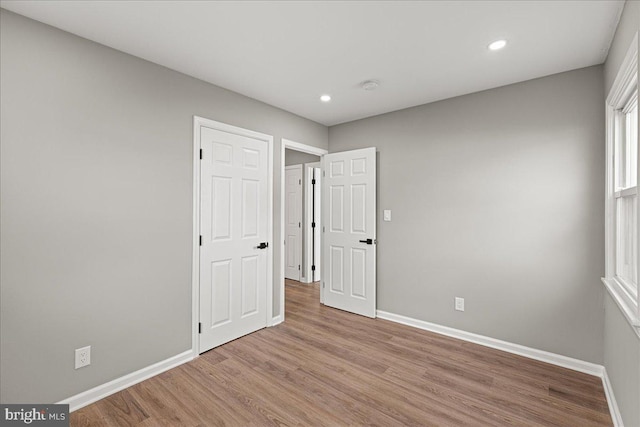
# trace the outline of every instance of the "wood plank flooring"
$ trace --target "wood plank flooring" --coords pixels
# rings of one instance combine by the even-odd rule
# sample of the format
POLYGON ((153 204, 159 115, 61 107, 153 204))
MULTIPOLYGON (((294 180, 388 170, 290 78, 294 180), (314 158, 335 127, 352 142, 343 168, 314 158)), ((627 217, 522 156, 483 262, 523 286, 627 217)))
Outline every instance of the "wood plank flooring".
POLYGON ((509 426, 612 426, 601 380, 595 377, 466 342, 378 319, 370 319, 319 305, 319 286, 286 281, 286 321, 280 325, 262 330, 219 347, 192 361, 122 391, 71 414, 71 426, 293 426, 509 426))

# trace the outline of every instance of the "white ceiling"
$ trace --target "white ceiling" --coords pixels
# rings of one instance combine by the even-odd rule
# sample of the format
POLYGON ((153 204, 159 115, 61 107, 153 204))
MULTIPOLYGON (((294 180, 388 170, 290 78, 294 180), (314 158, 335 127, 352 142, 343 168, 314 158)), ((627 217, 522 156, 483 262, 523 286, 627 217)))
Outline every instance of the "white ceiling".
POLYGON ((195 1, 0 1, 4 8, 114 48, 262 101, 326 125, 331 125, 565 71, 602 63, 606 57, 624 2, 618 1, 541 1, 278 1, 264 2, 242 1, 231 2, 195 1), (490 42, 504 37, 510 42, 504 50, 493 52, 485 48, 490 42), (366 79, 380 80, 380 88, 367 93, 358 87, 366 79), (325 93, 332 95, 331 103, 320 103, 319 96, 325 93))

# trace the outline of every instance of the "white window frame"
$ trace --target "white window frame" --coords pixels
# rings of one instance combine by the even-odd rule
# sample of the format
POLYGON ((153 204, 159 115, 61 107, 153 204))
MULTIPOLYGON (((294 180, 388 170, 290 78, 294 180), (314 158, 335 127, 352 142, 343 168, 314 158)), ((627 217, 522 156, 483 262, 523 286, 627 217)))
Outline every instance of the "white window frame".
MULTIPOLYGON (((637 193, 637 187, 629 188, 616 188, 617 182, 616 175, 619 169, 616 164, 616 158, 617 138, 626 131, 620 127, 624 123, 621 119, 628 110, 633 101, 637 103, 638 79, 638 34, 636 33, 606 100, 606 199, 605 212, 606 252, 605 275, 602 280, 606 288, 638 335, 640 337, 640 293, 637 285, 635 288, 616 275, 616 255, 619 251, 616 240, 616 203, 618 198, 630 196, 637 193)), ((640 241, 640 227, 636 228, 636 242, 640 241)), ((640 265, 640 256, 636 250, 636 265, 640 265)), ((640 181, 636 175, 636 184, 640 181)), ((640 210, 636 209, 636 216, 640 210)))

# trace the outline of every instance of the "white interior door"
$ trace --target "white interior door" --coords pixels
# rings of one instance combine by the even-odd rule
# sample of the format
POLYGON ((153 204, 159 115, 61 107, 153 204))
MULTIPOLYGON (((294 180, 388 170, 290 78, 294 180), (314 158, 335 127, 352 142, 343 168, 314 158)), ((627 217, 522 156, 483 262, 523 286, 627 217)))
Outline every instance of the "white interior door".
POLYGON ((223 130, 200 126, 201 157, 200 192, 200 240, 200 332, 199 349, 200 353, 267 326, 267 289, 268 277, 267 258, 269 229, 268 170, 269 142, 262 139, 251 137, 252 132, 228 126, 223 130))
POLYGON ((302 237, 302 165, 295 165, 285 167, 285 277, 293 280, 300 281, 301 273, 302 237))
POLYGON ((375 317, 376 309, 376 152, 374 147, 350 151, 328 154, 322 157, 324 176, 322 184, 323 194, 323 270, 322 274, 324 301, 326 305, 370 317, 375 317))

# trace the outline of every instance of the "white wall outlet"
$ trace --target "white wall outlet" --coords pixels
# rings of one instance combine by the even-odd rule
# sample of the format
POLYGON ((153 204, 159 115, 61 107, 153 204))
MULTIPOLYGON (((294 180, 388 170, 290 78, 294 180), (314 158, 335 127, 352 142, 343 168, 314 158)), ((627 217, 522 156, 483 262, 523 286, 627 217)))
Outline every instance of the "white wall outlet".
POLYGON ((383 213, 383 220, 386 221, 391 221, 391 210, 384 210, 383 213))
POLYGON ((459 311, 463 311, 465 310, 464 305, 464 298, 459 297, 455 297, 455 310, 459 311))
POLYGON ((87 347, 80 348, 75 350, 75 369, 78 369, 82 367, 90 365, 91 346, 85 346, 87 347))

